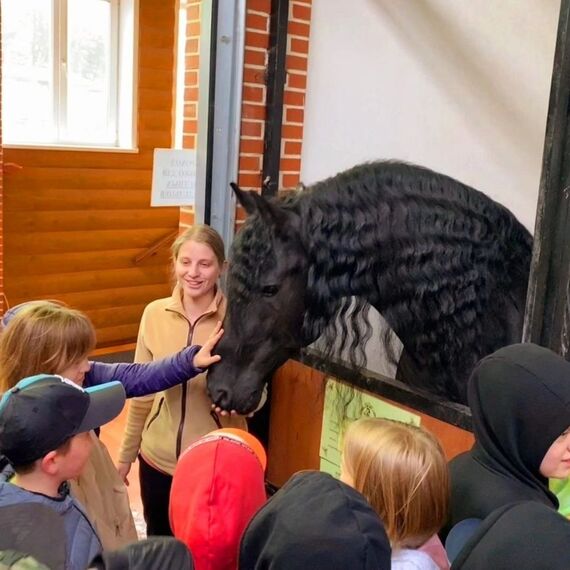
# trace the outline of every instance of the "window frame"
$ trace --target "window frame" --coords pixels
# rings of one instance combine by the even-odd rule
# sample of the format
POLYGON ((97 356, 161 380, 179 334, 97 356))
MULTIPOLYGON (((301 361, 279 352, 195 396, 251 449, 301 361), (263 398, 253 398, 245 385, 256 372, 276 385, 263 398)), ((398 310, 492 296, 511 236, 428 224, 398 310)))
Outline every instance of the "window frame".
MULTIPOLYGON (((53 53, 52 71, 53 85, 53 107, 52 112, 54 139, 49 141, 7 141, 4 134, 3 147, 8 148, 59 150, 84 150, 122 152, 138 152, 136 126, 137 104, 138 22, 139 0, 102 0, 110 3, 111 15, 111 36, 110 51, 112 55, 108 78, 111 92, 107 113, 114 135, 114 141, 110 143, 92 142, 74 140, 66 136, 67 124, 67 70, 68 0, 51 0, 53 35, 51 49, 53 53)), ((7 112, 5 105, 2 105, 3 112, 7 112)))

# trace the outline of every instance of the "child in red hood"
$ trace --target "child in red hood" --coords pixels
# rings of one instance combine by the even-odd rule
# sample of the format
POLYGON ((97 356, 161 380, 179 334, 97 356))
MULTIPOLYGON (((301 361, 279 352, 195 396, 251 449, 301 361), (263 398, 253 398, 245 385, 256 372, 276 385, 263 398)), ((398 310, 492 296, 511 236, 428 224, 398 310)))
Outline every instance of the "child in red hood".
POLYGON ((175 537, 183 541, 191 551, 196 570, 235 570, 237 566, 238 547, 243 531, 255 513, 266 501, 264 481, 265 453, 262 446, 250 433, 236 429, 222 429, 208 434, 187 448, 178 461, 174 474, 170 498, 170 523, 175 537))

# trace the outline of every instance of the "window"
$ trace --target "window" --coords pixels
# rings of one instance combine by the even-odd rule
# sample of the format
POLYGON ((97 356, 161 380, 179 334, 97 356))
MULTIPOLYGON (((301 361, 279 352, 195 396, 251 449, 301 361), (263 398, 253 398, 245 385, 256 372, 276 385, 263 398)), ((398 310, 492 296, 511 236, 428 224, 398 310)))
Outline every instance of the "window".
POLYGON ((2 0, 2 25, 3 59, 2 82, 3 138, 5 144, 116 147, 132 147, 134 143, 134 98, 135 0, 2 0))

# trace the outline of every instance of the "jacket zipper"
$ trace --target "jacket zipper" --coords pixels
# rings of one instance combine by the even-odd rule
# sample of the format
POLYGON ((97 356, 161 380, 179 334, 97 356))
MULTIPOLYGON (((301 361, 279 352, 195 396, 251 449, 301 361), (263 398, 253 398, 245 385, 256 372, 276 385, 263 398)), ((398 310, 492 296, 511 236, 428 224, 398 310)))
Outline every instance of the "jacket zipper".
MULTIPOLYGON (((184 381, 182 385, 181 412, 180 421, 176 441, 176 459, 178 459, 181 453, 181 449, 184 425, 186 413, 186 405, 187 387, 188 381, 184 381)), ((208 313, 201 316, 191 325, 187 318, 189 325, 189 333, 187 339, 187 346, 191 346, 194 331, 197 324, 203 317, 211 315, 208 313)))
POLYGON ((156 412, 155 413, 148 422, 146 428, 146 430, 148 430, 153 422, 155 421, 160 413, 163 404, 165 399, 163 395, 160 401, 156 412))

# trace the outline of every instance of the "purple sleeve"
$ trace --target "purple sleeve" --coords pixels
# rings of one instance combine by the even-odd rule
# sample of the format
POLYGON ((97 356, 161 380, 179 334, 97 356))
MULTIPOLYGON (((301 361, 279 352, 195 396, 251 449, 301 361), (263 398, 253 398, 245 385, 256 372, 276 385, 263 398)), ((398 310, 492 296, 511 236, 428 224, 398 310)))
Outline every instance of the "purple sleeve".
POLYGON ((91 361, 91 369, 85 376, 84 386, 93 386, 114 380, 122 383, 125 389, 127 398, 149 395, 169 388, 179 384, 195 376, 204 370, 193 366, 194 357, 201 347, 197 345, 193 345, 169 357, 157 361, 145 363, 107 363, 96 361, 91 361))

